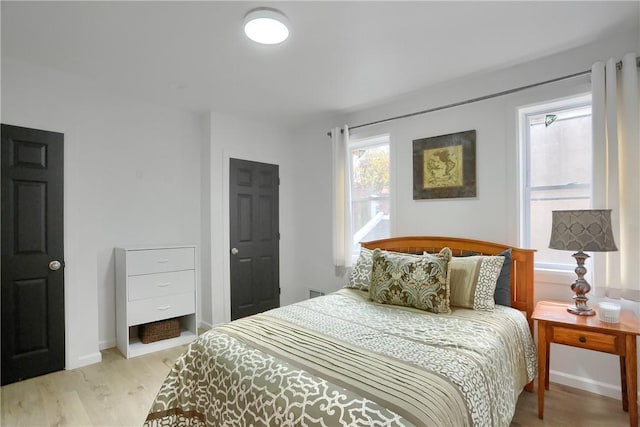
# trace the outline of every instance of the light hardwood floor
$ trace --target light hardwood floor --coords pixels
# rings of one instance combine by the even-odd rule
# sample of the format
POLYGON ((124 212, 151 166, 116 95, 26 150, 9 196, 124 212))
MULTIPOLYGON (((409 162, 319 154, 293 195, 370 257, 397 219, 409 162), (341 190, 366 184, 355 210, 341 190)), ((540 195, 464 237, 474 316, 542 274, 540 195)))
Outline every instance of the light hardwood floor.
MULTIPOLYGON (((1 388, 2 408, 0 426, 140 426, 162 382, 179 354, 184 350, 184 346, 126 360, 113 348, 102 352, 103 359, 101 363, 69 371, 63 371, 5 386, 1 388)), ((620 401, 558 385, 552 384, 545 400, 545 420, 537 419, 537 393, 522 392, 511 427, 559 426, 612 427, 629 425, 628 413, 624 412, 620 401)))

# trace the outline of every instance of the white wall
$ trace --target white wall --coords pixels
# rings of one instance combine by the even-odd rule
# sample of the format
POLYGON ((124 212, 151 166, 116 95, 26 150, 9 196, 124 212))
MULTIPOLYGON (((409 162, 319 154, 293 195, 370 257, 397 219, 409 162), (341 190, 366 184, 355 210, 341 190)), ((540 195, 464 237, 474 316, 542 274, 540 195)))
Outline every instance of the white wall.
POLYGON ((121 245, 200 244, 200 151, 206 130, 203 125, 208 118, 110 94, 97 88, 94 82, 81 77, 31 65, 10 58, 2 57, 2 123, 60 132, 64 133, 64 205, 66 337, 66 369, 74 368, 101 360, 99 349, 115 346, 115 292, 113 247, 121 245))
POLYGON ((298 197, 293 191, 294 177, 292 168, 291 136, 287 129, 223 114, 214 113, 210 114, 210 141, 209 154, 210 176, 210 191, 206 192, 203 186, 202 203, 208 203, 210 207, 210 220, 211 260, 210 277, 203 280, 211 282, 211 306, 207 309, 212 313, 209 326, 220 324, 230 319, 229 254, 229 157, 278 165, 281 183, 279 195, 280 245, 280 285, 282 292, 280 297, 281 305, 289 304, 295 301, 295 286, 292 280, 292 262, 294 258, 294 250, 292 244, 295 231, 292 220, 298 197))
MULTIPOLYGON (((392 206, 392 229, 394 235, 447 235, 518 244, 518 189, 516 116, 518 107, 590 91, 589 77, 585 76, 476 103, 354 130, 351 135, 356 138, 389 133, 391 142, 392 188, 394 195, 392 206), (472 199, 414 201, 412 194, 412 140, 462 131, 477 130, 476 144, 478 196, 472 199)), ((331 167, 330 144, 326 133, 332 126, 355 125, 462 101, 591 69, 592 62, 610 57, 620 58, 627 52, 640 52, 637 30, 584 47, 504 70, 497 70, 435 87, 376 106, 348 113, 322 128, 307 126, 296 131, 297 195, 304 197, 303 189, 315 186, 318 191, 308 194, 300 205, 305 215, 298 217, 298 226, 313 224, 305 233, 297 235, 296 244, 303 245, 308 235, 313 243, 314 253, 301 255, 305 260, 295 265, 305 267, 295 270, 295 281, 331 291, 343 285, 346 279, 336 275, 331 264, 331 196, 330 181, 322 182, 318 177, 327 177, 331 167)), ((551 380, 620 398, 619 366, 615 356, 552 345, 551 380)), ((572 294, 566 285, 544 283, 537 274, 535 299, 569 299, 572 294)))
POLYGON ((295 300, 301 300, 308 298, 310 288, 327 293, 332 292, 343 286, 345 278, 345 271, 336 271, 333 266, 332 237, 332 164, 331 139, 326 135, 335 120, 329 117, 319 117, 318 120, 294 130, 293 138, 295 142, 292 148, 295 160, 293 167, 296 179, 294 183, 294 192, 296 196, 295 239, 294 279, 296 283, 295 300))

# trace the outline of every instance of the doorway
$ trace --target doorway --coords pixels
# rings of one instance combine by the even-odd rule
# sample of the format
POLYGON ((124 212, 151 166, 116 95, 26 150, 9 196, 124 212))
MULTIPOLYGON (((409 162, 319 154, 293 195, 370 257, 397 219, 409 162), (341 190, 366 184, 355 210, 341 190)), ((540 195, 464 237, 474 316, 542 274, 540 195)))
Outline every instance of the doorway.
POLYGON ((1 298, 2 322, 1 381, 3 385, 64 369, 65 353, 63 207, 63 148, 64 134, 3 124, 1 128, 1 203, 1 298))
POLYGON ((231 314, 232 320, 269 310, 280 306, 279 267, 279 177, 277 165, 230 158, 229 189, 230 246, 231 250, 230 262, 231 314))

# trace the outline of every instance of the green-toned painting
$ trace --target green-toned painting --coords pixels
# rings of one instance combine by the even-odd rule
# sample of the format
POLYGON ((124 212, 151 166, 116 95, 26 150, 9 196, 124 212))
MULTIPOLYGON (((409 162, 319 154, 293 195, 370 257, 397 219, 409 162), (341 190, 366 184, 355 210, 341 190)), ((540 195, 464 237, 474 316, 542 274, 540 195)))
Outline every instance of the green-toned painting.
POLYGON ((413 140, 413 199, 464 198, 472 198, 477 196, 476 173, 476 156, 475 152, 476 136, 475 130, 413 140))

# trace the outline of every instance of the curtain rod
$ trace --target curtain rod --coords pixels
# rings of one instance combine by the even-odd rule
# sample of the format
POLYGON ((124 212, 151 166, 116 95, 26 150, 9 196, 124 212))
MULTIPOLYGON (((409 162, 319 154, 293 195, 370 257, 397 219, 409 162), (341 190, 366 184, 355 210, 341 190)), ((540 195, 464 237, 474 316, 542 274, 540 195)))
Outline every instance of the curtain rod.
MULTIPOLYGON (((580 72, 556 78, 511 89, 492 94, 470 99, 437 107, 397 116, 392 117, 354 126, 349 127, 350 130, 387 122, 395 120, 407 118, 459 106, 477 102, 497 97, 506 95, 531 88, 548 84, 568 79, 574 78, 591 73, 591 69, 580 72)), ((616 69, 620 70, 622 67, 622 61, 616 62, 616 69)), ((636 57, 636 65, 640 68, 640 57, 636 57)), ((327 136, 331 137, 331 132, 327 132, 327 136)))

